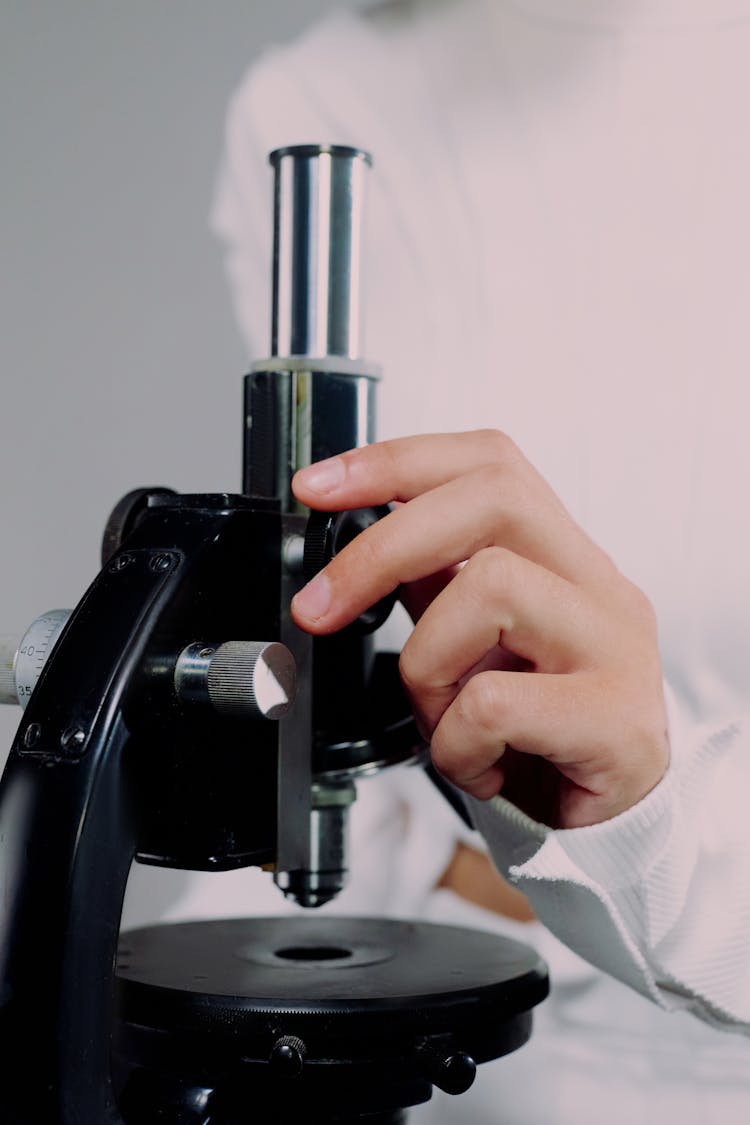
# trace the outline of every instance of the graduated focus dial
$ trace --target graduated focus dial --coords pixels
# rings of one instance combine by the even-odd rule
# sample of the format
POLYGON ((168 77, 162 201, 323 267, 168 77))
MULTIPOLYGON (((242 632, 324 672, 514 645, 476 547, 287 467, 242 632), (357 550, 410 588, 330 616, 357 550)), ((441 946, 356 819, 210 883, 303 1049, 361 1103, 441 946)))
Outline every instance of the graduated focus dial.
POLYGON ((51 610, 35 619, 23 635, 0 635, 0 703, 19 704, 25 708, 47 660, 71 614, 71 610, 51 610))

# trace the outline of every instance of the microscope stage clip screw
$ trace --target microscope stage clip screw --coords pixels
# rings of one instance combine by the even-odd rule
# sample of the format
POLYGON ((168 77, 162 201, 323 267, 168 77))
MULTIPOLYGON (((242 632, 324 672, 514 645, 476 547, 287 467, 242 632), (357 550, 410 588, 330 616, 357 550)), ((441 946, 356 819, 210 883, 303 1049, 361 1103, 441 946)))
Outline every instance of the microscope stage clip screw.
POLYGON ((457 1048, 452 1035, 425 1037, 418 1046, 417 1053, 424 1074, 433 1084, 446 1093, 456 1095, 466 1092, 473 1084, 476 1074, 476 1063, 469 1054, 457 1048))
POLYGON ((274 1044, 269 1057, 269 1062, 274 1069, 285 1077, 296 1078, 302 1073, 306 1052, 306 1045, 298 1036, 288 1035, 279 1037, 274 1044))

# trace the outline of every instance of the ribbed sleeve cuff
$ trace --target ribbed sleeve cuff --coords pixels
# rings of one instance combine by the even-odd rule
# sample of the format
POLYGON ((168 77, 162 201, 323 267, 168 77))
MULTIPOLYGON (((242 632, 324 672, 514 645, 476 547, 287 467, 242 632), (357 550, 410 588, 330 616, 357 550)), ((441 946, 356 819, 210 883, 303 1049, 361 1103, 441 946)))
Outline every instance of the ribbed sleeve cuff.
POLYGON ((640 883, 659 856, 670 834, 674 781, 673 775, 667 775, 651 792, 632 808, 604 822, 584 828, 557 830, 549 834, 558 846, 554 848, 542 846, 527 863, 515 866, 515 874, 535 878, 555 878, 578 877, 582 874, 611 893, 640 883))

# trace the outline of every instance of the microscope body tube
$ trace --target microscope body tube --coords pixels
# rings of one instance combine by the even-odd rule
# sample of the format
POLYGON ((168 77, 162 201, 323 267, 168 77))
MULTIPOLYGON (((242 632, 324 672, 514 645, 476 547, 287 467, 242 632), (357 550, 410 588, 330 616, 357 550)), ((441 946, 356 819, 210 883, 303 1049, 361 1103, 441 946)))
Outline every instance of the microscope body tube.
MULTIPOLYGON (((268 157, 274 171, 274 228, 271 357, 255 364, 245 381, 244 494, 280 502, 284 542, 302 544, 309 512, 294 499, 290 484, 295 471, 312 463, 374 440, 375 390, 379 372, 362 359, 363 338, 361 264, 368 154, 352 147, 305 145, 276 150, 268 157)), ((293 652, 298 671, 298 693, 294 708, 279 724, 276 882, 285 895, 307 906, 321 905, 339 892, 346 878, 346 833, 350 783, 314 776, 312 761, 320 726, 336 707, 343 688, 335 666, 358 670, 355 692, 363 693, 372 662, 372 642, 368 636, 352 637, 342 659, 338 649, 333 660, 327 644, 301 633, 291 620, 288 603, 306 579, 301 567, 288 566, 282 576, 281 641, 293 652)))
POLYGON ((378 371, 362 358, 363 339, 361 253, 364 230, 366 174, 372 159, 361 150, 340 146, 297 146, 275 151, 269 158, 274 170, 274 227, 271 358, 255 363, 246 383, 243 490, 245 494, 279 499, 285 512, 299 511, 289 488, 295 471, 315 461, 374 440, 374 401, 378 371))

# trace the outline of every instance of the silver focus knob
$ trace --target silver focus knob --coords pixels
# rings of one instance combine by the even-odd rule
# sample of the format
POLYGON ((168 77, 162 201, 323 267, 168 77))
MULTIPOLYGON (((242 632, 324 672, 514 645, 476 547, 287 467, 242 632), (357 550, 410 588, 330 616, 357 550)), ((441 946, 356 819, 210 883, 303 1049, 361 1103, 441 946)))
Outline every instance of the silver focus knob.
POLYGON ((296 664, 290 649, 278 642, 257 642, 229 641, 221 644, 195 643, 186 647, 178 657, 174 678, 176 691, 180 699, 186 702, 210 703, 218 713, 234 716, 279 719, 290 710, 296 694, 296 664))
POLYGON ((0 635, 0 703, 19 704, 25 708, 45 664, 60 634, 70 615, 71 610, 51 610, 37 618, 20 638, 14 635, 0 635))

